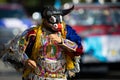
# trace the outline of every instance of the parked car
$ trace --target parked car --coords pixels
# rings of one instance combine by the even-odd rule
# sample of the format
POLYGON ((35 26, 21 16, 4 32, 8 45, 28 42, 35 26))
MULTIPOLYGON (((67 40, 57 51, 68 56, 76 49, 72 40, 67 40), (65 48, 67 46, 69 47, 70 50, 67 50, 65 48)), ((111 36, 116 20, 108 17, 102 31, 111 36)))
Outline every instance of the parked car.
POLYGON ((19 33, 21 33, 26 29, 32 26, 33 24, 33 22, 31 18, 29 16, 28 18, 27 12, 26 14, 24 7, 23 9, 22 5, 16 4, 0 4, 0 34, 1 32, 0 37, 0 50, 2 49, 3 45, 3 44, 7 42, 19 33))

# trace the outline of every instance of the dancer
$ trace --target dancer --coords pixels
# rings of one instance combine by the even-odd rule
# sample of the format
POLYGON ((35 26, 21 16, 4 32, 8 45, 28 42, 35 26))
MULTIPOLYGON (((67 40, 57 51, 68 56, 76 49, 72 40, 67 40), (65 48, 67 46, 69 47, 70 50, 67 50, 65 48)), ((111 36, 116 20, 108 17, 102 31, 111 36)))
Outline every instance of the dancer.
POLYGON ((5 54, 2 60, 7 61, 14 65, 14 66, 19 72, 19 67, 22 67, 23 79, 24 80, 67 80, 67 77, 71 77, 73 76, 80 71, 79 61, 81 56, 83 52, 83 48, 81 42, 81 38, 77 34, 72 28, 72 27, 68 25, 63 21, 63 17, 69 13, 74 9, 74 6, 73 6, 69 9, 63 9, 65 10, 59 9, 57 9, 52 6, 46 6, 48 7, 44 7, 41 11, 42 17, 42 21, 41 25, 38 25, 29 29, 25 30, 19 37, 17 37, 10 42, 9 45, 9 50, 7 53, 7 57, 5 54))

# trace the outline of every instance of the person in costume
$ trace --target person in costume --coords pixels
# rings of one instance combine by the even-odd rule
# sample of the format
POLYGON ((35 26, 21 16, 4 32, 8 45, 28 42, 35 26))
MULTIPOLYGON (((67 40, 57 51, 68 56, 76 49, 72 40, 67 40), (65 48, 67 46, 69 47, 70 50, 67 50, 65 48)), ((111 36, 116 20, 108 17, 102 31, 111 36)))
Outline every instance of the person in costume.
POLYGON ((23 80, 67 80, 67 77, 71 77, 73 76, 80 71, 79 61, 81 56, 83 52, 83 48, 81 43, 81 39, 79 35, 73 30, 71 26, 67 25, 63 20, 63 17, 69 13, 74 9, 74 6, 73 6, 69 9, 63 9, 65 10, 59 9, 57 9, 51 6, 46 6, 48 7, 44 7, 41 11, 42 17, 42 21, 41 25, 36 26, 32 28, 25 30, 20 37, 17 38, 12 41, 15 44, 15 40, 16 41, 17 47, 17 49, 13 49, 15 45, 12 45, 9 50, 9 53, 15 54, 15 52, 19 54, 17 58, 15 55, 11 55, 15 57, 15 58, 11 60, 9 59, 7 59, 4 55, 4 60, 8 61, 11 63, 15 64, 14 66, 19 66, 13 61, 12 60, 14 60, 21 63, 22 66, 23 80), (18 59, 19 56, 19 61, 18 59))

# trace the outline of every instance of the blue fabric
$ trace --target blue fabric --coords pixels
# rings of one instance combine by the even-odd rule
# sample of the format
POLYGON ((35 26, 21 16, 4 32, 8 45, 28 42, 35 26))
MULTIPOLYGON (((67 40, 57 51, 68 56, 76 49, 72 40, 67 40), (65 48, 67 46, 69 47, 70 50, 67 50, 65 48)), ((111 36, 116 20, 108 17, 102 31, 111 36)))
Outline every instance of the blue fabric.
POLYGON ((67 35, 66 34, 66 39, 68 39, 76 43, 77 43, 78 47, 81 47, 81 38, 76 32, 73 28, 72 30, 72 27, 68 25, 66 25, 67 35))

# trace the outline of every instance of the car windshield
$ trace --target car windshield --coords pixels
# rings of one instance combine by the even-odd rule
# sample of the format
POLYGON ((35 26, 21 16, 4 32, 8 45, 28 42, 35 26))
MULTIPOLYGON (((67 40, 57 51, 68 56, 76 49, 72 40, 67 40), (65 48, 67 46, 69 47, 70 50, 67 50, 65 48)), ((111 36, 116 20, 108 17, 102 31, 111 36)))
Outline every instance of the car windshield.
POLYGON ((24 12, 23 11, 19 9, 14 9, 16 10, 12 9, 14 10, 10 9, 0 9, 0 18, 13 18, 11 17, 16 18, 21 18, 26 17, 24 12))
POLYGON ((65 20, 68 24, 75 25, 101 25, 99 24, 110 25, 119 24, 120 22, 120 9, 98 9, 100 8, 96 9, 89 9, 79 8, 81 9, 76 9, 71 12, 70 14, 65 16, 65 20))

